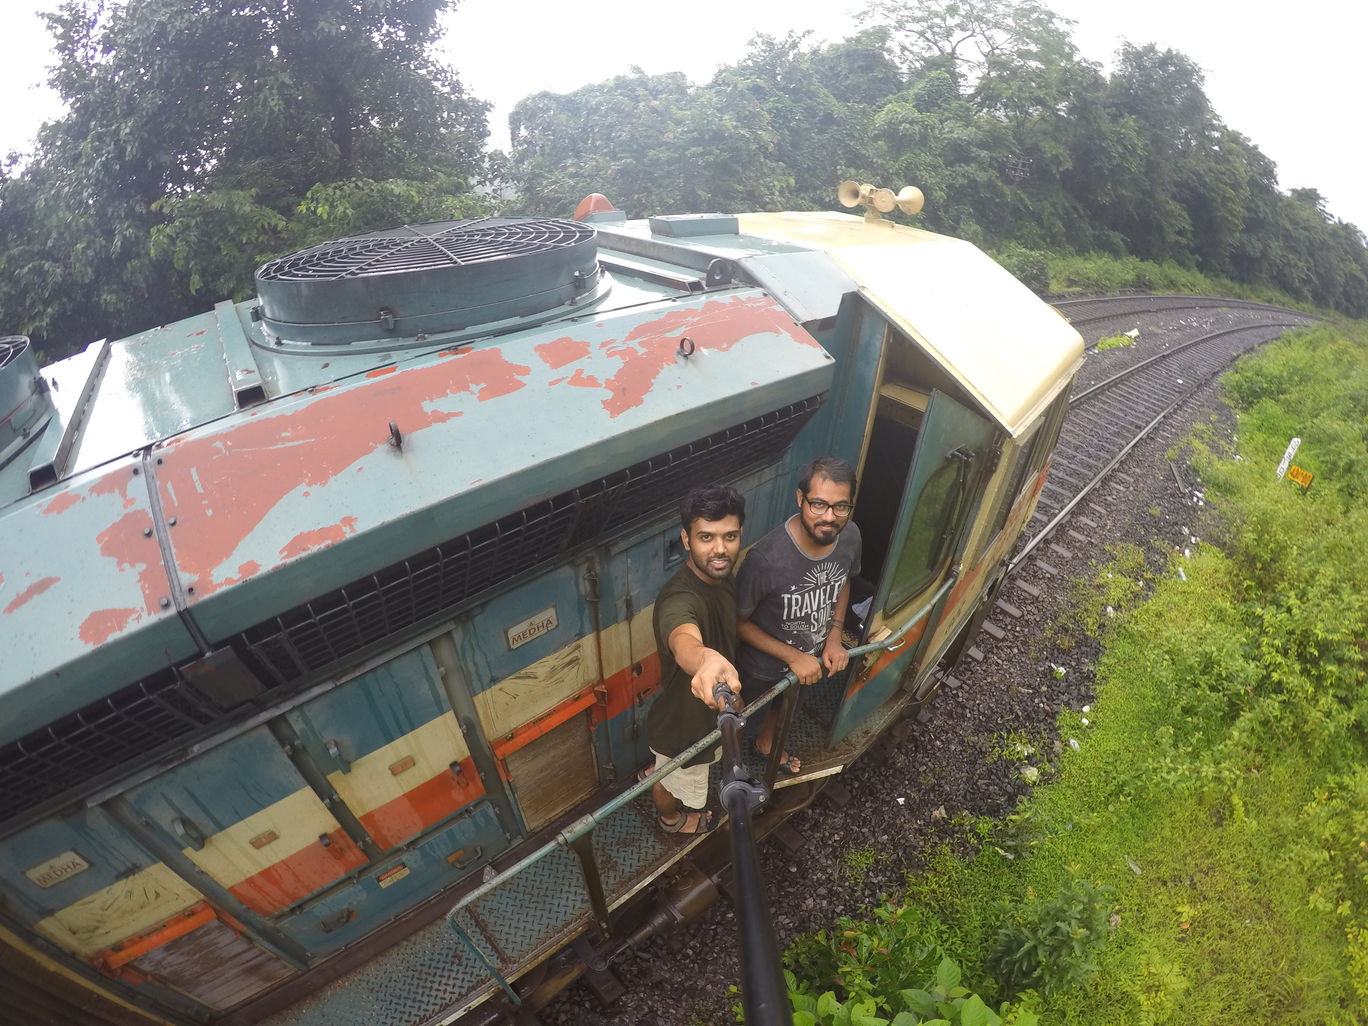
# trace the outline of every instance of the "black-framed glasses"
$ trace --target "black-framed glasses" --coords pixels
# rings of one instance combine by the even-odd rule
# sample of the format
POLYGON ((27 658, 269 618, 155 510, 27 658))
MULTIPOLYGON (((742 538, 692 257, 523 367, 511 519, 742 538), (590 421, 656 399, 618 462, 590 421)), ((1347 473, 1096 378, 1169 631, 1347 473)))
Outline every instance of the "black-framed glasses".
POLYGON ((819 515, 824 515, 829 509, 837 517, 841 519, 847 518, 852 514, 854 507, 853 503, 847 502, 830 503, 821 499, 813 499, 804 494, 804 500, 812 511, 819 515))

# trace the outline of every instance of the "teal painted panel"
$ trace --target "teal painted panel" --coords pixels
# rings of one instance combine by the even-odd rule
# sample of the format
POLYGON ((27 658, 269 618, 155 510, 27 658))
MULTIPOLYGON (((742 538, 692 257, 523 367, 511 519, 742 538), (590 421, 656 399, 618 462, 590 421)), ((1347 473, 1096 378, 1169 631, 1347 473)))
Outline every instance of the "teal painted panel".
MULTIPOLYGON (((895 584, 894 579, 902 551, 908 543, 909 525, 927 483, 947 462, 953 450, 966 447, 982 455, 993 438, 994 426, 982 417, 938 391, 933 391, 919 434, 882 575, 876 586, 873 609, 884 609, 895 584)), ((838 743, 866 716, 891 695, 898 684, 900 674, 886 670, 861 686, 853 680, 830 733, 830 744, 838 743)), ((942 578, 938 578, 922 590, 927 595, 942 578)), ((866 475, 877 472, 877 468, 866 468, 866 475)), ((972 507, 963 512, 964 517, 972 514, 972 507)), ((913 602, 920 601, 920 596, 912 596, 913 602)), ((889 626, 902 627, 901 622, 889 626)))
POLYGON ((385 367, 230 417, 162 446, 156 479, 166 514, 180 523, 172 538, 178 573, 190 589, 193 614, 211 638, 225 637, 283 609, 504 515, 731 424, 823 392, 831 382, 833 360, 774 301, 752 289, 639 307, 598 321, 564 324, 385 367), (404 434, 402 449, 390 445, 390 421, 404 434), (684 336, 691 340, 693 356, 679 352, 684 336))
POLYGON ((457 821, 434 835, 354 875, 353 879, 277 921, 280 931, 303 946, 312 955, 325 955, 357 940, 421 902, 484 867, 507 843, 491 805, 483 800, 464 810, 457 821))
POLYGON ((0 516, 3 559, 0 563, 0 619, 5 639, 5 657, 0 662, 0 700, 6 712, 0 725, 0 743, 7 743, 196 651, 172 606, 145 480, 135 459, 121 459, 52 487, 30 501, 8 507, 0 516))

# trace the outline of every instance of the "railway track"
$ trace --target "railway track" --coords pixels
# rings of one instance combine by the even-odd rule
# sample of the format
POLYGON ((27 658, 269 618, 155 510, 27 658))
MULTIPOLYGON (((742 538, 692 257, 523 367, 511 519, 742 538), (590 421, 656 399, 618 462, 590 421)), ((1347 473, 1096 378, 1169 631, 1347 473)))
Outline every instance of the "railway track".
POLYGON ((1252 320, 1167 344, 1160 352, 1134 361, 1099 380, 1083 380, 1075 388, 1038 507, 1026 529, 1008 573, 1020 565, 1065 522, 1083 500, 1097 488, 1134 447, 1162 425, 1189 397, 1228 367, 1238 356, 1294 327, 1311 323, 1311 318, 1282 308, 1213 297, 1158 296, 1064 301, 1053 304, 1077 326, 1147 313, 1216 308, 1250 313, 1252 320), (1114 308, 1100 313, 1110 303, 1114 308))
POLYGON ((1140 295, 1104 297, 1091 297, 1053 301, 1051 305, 1066 317, 1075 327, 1143 314, 1215 309, 1253 311, 1284 316, 1293 313, 1285 308, 1253 301, 1206 296, 1184 295, 1140 295))

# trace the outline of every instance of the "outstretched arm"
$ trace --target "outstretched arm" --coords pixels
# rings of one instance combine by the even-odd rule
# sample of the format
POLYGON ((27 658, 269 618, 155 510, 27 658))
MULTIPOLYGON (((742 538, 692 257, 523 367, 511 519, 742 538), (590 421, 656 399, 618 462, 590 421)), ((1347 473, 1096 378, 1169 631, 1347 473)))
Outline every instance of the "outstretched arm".
POLYGON ((736 668, 722 654, 704 645, 701 632, 695 623, 684 623, 676 627, 669 635, 668 644, 678 666, 691 676, 691 693, 710 708, 719 708, 712 694, 715 683, 726 683, 729 688, 739 696, 741 687, 736 668))

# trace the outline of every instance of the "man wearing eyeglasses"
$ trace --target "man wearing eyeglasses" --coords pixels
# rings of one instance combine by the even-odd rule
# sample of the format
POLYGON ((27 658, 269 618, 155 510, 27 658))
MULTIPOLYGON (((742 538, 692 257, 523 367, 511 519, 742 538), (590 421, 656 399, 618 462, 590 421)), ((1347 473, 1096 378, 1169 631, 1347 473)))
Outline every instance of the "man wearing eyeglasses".
MULTIPOLYGON (((840 635, 850 596, 850 577, 860 572, 861 534, 851 519, 856 482, 853 466, 838 457, 823 455, 801 469, 796 495, 797 511, 753 546, 737 574, 738 661, 744 701, 748 704, 761 697, 791 669, 800 684, 808 685, 845 668, 849 659, 840 635)), ((773 744, 776 718, 766 716, 756 739, 756 750, 767 756, 773 744)), ((801 771, 801 760, 785 751, 780 758, 780 768, 793 775, 801 771)))

